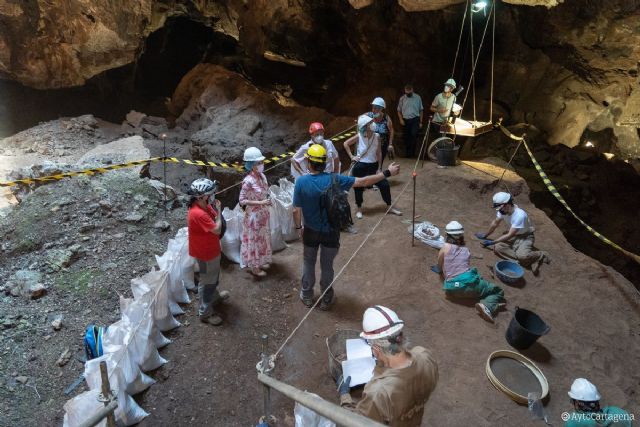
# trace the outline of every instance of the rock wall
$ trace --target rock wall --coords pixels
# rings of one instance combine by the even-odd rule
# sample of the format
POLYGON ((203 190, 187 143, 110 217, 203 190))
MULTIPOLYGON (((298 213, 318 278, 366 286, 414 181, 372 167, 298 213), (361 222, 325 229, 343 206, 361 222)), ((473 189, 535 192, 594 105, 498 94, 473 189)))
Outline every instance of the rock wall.
MULTIPOLYGON (((355 115, 363 110, 374 96, 383 95, 389 104, 395 104, 404 83, 411 80, 427 102, 439 90, 451 71, 463 7, 461 0, 400 0, 396 2, 365 0, 315 2, 310 0, 197 1, 153 0, 76 0, 65 2, 0 0, 0 76, 37 88, 55 88, 81 85, 89 78, 107 70, 133 62, 145 55, 145 38, 174 17, 186 17, 238 41, 239 57, 218 62, 243 73, 259 86, 291 85, 293 97, 304 104, 321 106, 336 114, 355 115)), ((498 3, 494 112, 507 120, 530 123, 541 129, 551 144, 574 146, 585 142, 584 133, 612 130, 615 154, 626 157, 640 157, 640 141, 636 129, 640 127, 640 102, 637 59, 640 52, 640 29, 637 25, 640 3, 636 0, 614 0, 606 2, 590 0, 511 0, 498 3)), ((488 52, 486 46, 476 74, 477 79, 478 117, 488 118, 488 93, 489 75, 488 52)), ((474 13, 474 22, 481 30, 485 17, 474 13)), ((465 82, 468 76, 463 73, 459 76, 465 82)))

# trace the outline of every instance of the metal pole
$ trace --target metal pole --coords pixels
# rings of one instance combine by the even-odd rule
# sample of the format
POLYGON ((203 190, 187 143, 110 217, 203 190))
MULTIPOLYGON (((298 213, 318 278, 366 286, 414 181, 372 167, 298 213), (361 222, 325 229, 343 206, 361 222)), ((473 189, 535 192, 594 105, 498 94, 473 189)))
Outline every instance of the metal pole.
POLYGON ((167 157, 166 150, 166 139, 167 135, 163 132, 160 136, 163 142, 163 180, 164 188, 163 186, 164 202, 164 213, 166 219, 167 213, 167 190, 166 167, 166 161, 167 157))
POLYGON ((413 187, 413 198, 412 219, 412 247, 414 246, 415 242, 415 229, 416 207, 416 180, 417 174, 415 171, 412 173, 413 187))
POLYGON ((425 167, 424 166, 425 160, 425 156, 429 157, 428 156, 428 145, 425 143, 428 142, 429 135, 432 122, 432 116, 430 116, 427 126, 427 130, 423 141, 423 145, 424 153, 420 154, 422 155, 422 161, 421 168, 425 167))
POLYGON ((360 414, 353 412, 313 395, 281 382, 263 373, 258 373, 258 380, 267 386, 276 390, 284 395, 323 416, 342 426, 349 427, 383 427, 383 425, 360 414))
MULTIPOLYGON (((263 408, 265 420, 269 420, 271 415, 270 402, 270 389, 267 385, 263 385, 263 408)), ((262 337, 262 352, 261 356, 262 360, 262 368, 263 372, 268 372, 269 364, 269 358, 267 354, 268 340, 268 335, 264 334, 263 333, 262 337)))
MULTIPOLYGON (((105 361, 100 362, 101 383, 101 387, 102 395, 105 400, 105 407, 107 407, 110 399, 111 399, 111 391, 108 374, 107 366, 105 361)), ((107 427, 115 427, 115 417, 112 411, 107 414, 107 427)))

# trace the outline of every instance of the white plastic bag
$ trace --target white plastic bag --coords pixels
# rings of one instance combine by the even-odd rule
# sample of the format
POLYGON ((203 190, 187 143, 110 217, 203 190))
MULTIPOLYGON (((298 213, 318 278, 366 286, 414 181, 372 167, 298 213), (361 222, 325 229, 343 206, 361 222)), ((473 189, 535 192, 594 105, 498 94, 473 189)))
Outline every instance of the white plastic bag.
POLYGON ((286 242, 297 240, 299 237, 293 218, 293 194, 294 184, 282 177, 279 181, 279 186, 274 185, 270 187, 271 198, 276 208, 276 214, 280 225, 283 238, 286 242))
MULTIPOLYGON (((414 234, 415 238, 428 245, 434 248, 439 249, 444 246, 444 237, 440 233, 439 229, 430 222, 424 221, 426 222, 416 223, 415 228, 414 234)), ((412 231, 412 226, 408 226, 408 230, 410 234, 412 231)))
MULTIPOLYGON (((101 389, 93 389, 82 393, 67 401, 64 405, 65 413, 63 423, 63 427, 74 427, 78 426, 85 421, 88 417, 92 415, 102 408, 105 405, 97 399, 101 389)), ((106 419, 95 426, 99 427, 106 427, 106 419)))
MULTIPOLYGON (((295 427, 336 427, 336 424, 314 412, 314 411, 296 402, 294 409, 295 427)), ((319 399, 321 399, 318 395, 311 394, 319 399)))
POLYGON ((272 252, 276 252, 285 249, 287 246, 284 240, 283 236, 280 222, 277 213, 277 209, 273 203, 269 208, 269 212, 270 216, 269 220, 270 224, 271 240, 271 246, 272 252))
POLYGON ((168 272, 160 270, 161 271, 152 271, 139 278, 132 279, 131 284, 132 292, 136 301, 140 299, 144 296, 146 302, 150 307, 153 314, 153 320, 161 332, 171 330, 181 325, 173 316, 169 308, 168 272))
POLYGON ((242 231, 243 227, 243 220, 244 212, 239 204, 232 210, 227 207, 225 207, 222 213, 226 221, 227 226, 225 234, 221 241, 221 248, 224 255, 231 261, 238 264, 241 264, 241 256, 240 252, 242 231))

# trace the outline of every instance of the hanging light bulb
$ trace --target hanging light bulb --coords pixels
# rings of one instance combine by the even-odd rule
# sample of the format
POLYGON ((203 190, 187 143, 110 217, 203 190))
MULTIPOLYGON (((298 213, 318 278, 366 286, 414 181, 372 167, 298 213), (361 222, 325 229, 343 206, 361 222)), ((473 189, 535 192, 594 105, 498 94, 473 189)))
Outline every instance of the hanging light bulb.
POLYGON ((486 1, 473 1, 471 7, 471 11, 474 13, 476 13, 484 10, 488 4, 486 1))

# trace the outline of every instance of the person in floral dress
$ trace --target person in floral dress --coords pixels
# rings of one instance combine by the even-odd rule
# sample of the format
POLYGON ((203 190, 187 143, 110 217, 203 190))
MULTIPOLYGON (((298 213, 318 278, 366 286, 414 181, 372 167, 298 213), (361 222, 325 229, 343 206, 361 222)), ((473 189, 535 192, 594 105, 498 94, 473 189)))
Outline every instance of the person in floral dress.
POLYGON ((241 255, 243 264, 249 268, 251 273, 258 277, 264 277, 272 261, 270 222, 269 208, 271 204, 269 197, 269 187, 266 177, 263 172, 264 168, 264 157, 257 147, 248 147, 244 153, 245 167, 249 172, 243 181, 239 199, 240 205, 246 208, 243 223, 243 229, 241 241, 241 255))

